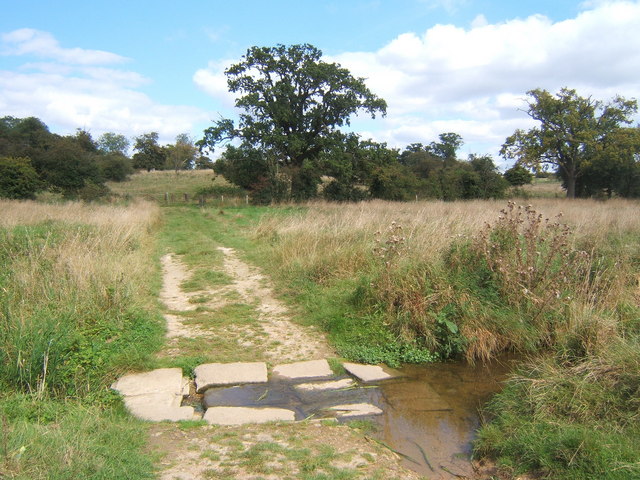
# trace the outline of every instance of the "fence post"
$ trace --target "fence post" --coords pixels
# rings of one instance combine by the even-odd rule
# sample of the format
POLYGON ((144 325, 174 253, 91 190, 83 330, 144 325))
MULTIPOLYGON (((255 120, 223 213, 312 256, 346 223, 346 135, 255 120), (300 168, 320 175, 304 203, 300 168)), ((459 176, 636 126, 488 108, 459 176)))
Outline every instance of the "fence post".
POLYGON ((246 205, 249 205, 249 195, 245 195, 245 201, 246 205))
POLYGON ((188 193, 184 193, 184 200, 186 204, 188 201, 188 193))
POLYGON ((164 195, 165 201, 165 202, 168 206, 169 202, 169 193, 167 192, 166 191, 164 195))

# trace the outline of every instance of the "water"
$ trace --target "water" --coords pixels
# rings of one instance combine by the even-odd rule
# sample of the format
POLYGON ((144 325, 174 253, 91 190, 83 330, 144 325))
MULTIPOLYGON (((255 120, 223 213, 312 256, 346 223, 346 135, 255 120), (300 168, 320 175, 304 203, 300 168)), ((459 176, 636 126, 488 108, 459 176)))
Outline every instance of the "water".
POLYGON ((430 478, 450 479, 456 476, 471 476, 471 443, 479 424, 479 409, 501 386, 513 363, 509 358, 489 365, 471 365, 461 362, 406 366, 400 369, 401 377, 374 384, 361 384, 357 387, 319 392, 306 392, 295 388, 295 383, 274 378, 266 384, 259 384, 212 388, 205 393, 203 401, 205 407, 218 406, 276 407, 294 410, 297 419, 330 417, 336 414, 326 409, 337 404, 370 403, 382 409, 384 414, 367 417, 379 427, 374 437, 401 455, 406 466, 430 478))
POLYGON ((430 478, 454 478, 455 474, 462 476, 471 476, 471 450, 475 432, 480 424, 479 409, 492 395, 501 389, 501 383, 512 368, 514 360, 506 358, 488 365, 470 365, 464 362, 446 363, 404 367, 401 371, 406 377, 380 384, 384 414, 373 419, 380 427, 379 438, 388 445, 405 456, 402 460, 406 466, 430 478))

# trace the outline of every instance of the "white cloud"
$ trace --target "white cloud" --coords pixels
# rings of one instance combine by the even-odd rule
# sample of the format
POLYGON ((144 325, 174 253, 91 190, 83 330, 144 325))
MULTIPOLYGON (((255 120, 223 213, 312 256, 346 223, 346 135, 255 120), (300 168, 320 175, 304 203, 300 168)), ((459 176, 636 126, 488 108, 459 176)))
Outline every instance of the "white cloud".
POLYGON ((453 131, 460 133, 468 144, 475 142, 486 145, 490 152, 495 154, 506 137, 518 126, 527 128, 529 120, 519 109, 525 108, 526 91, 535 88, 544 88, 554 92, 565 86, 578 89, 581 94, 607 100, 617 93, 629 98, 640 95, 640 37, 637 33, 640 23, 640 2, 599 2, 595 8, 581 12, 575 18, 555 23, 540 14, 490 25, 483 16, 477 16, 468 29, 452 25, 436 25, 421 34, 403 33, 376 52, 349 52, 331 58, 351 70, 353 74, 366 78, 370 89, 388 101, 389 110, 385 125, 387 130, 376 134, 376 138, 399 146, 418 141, 427 142, 435 139, 440 132, 453 131))
POLYGON ((116 54, 99 50, 89 50, 78 48, 62 48, 54 37, 50 33, 28 28, 24 28, 3 34, 0 38, 2 42, 2 47, 0 51, 3 55, 34 55, 38 57, 52 59, 66 63, 84 65, 110 64, 126 62, 129 59, 116 54))
POLYGON ((193 81, 197 87, 218 101, 225 108, 230 109, 234 107, 235 103, 235 96, 228 91, 227 78, 224 73, 226 69, 235 61, 231 60, 221 60, 223 61, 210 62, 206 68, 198 69, 193 76, 193 81))
POLYGON ((195 124, 208 121, 208 115, 200 109, 192 106, 164 105, 156 102, 139 90, 141 86, 148 84, 150 80, 137 72, 112 67, 112 65, 124 62, 126 58, 113 53, 75 48, 63 49, 51 34, 29 29, 22 29, 1 35, 0 51, 6 56, 23 56, 30 60, 34 57, 49 60, 44 62, 28 62, 15 70, 0 70, 0 110, 2 114, 20 117, 35 116, 64 133, 71 133, 77 128, 87 129, 96 137, 107 131, 133 136, 152 131, 158 131, 161 143, 173 142, 177 134, 185 132, 193 133, 195 124))

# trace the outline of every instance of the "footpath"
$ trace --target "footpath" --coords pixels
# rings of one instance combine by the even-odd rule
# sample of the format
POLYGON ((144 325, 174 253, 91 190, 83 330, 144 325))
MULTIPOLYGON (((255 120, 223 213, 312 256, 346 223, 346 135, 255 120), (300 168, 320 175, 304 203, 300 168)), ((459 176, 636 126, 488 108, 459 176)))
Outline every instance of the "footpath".
POLYGON ((384 413, 380 407, 378 383, 392 378, 398 373, 382 367, 336 361, 324 337, 318 330, 293 323, 288 309, 275 295, 268 279, 258 269, 243 262, 232 248, 218 248, 223 257, 221 272, 229 280, 218 287, 204 291, 186 291, 183 287, 193 274, 177 255, 169 254, 162 257, 163 279, 161 299, 166 307, 167 335, 166 347, 160 356, 179 360, 196 343, 199 349, 220 349, 220 338, 250 358, 252 351, 266 361, 220 361, 198 364, 193 371, 193 378, 184 376, 181 368, 164 368, 122 376, 111 387, 122 395, 126 407, 133 416, 149 422, 149 448, 158 458, 158 477, 164 480, 189 480, 219 478, 265 479, 298 478, 349 479, 369 478, 392 479, 412 479, 420 476, 400 465, 402 458, 392 450, 369 436, 367 423, 360 423, 362 430, 345 425, 349 421, 361 421, 384 413), (216 323, 216 316, 238 301, 251 307, 257 316, 256 322, 216 323), (207 322, 192 319, 207 316, 207 322))

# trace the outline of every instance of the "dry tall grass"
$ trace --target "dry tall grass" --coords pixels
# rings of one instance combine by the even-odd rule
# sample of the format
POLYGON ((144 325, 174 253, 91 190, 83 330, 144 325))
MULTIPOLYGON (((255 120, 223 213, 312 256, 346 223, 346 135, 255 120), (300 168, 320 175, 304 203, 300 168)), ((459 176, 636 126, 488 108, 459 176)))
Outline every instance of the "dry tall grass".
MULTIPOLYGON (((304 213, 288 216, 270 216, 263 219, 255 234, 262 238, 277 237, 281 254, 277 262, 285 268, 293 264, 300 265, 323 264, 331 267, 332 274, 349 274, 362 265, 375 245, 376 232, 383 232, 394 222, 402 227, 405 240, 406 255, 416 261, 434 260, 448 249, 455 238, 474 236, 488 223, 494 224, 507 202, 478 200, 465 202, 445 202, 433 201, 410 203, 397 203, 378 201, 355 204, 312 203, 304 213)), ((561 214, 562 220, 570 226, 575 235, 574 240, 582 243, 588 239, 595 244, 600 244, 609 236, 636 232, 640 233, 639 202, 623 200, 600 202, 589 200, 538 199, 529 201, 536 210, 549 219, 561 214)))
MULTIPOLYGON (((389 203, 378 201, 356 204, 339 204, 316 203, 294 215, 279 215, 264 217, 254 234, 269 245, 267 254, 284 274, 302 277, 320 284, 329 283, 336 278, 359 278, 371 285, 380 307, 388 310, 389 322, 402 338, 420 337, 432 348, 443 349, 442 335, 454 340, 459 329, 465 338, 467 357, 488 359, 505 349, 529 349, 551 344, 562 338, 581 343, 586 350, 601 346, 621 331, 614 313, 620 303, 628 302, 635 288, 633 260, 637 255, 640 236, 640 219, 637 201, 614 200, 603 202, 588 200, 536 199, 530 201, 533 210, 554 223, 557 219, 568 226, 566 252, 584 251, 585 261, 580 269, 553 256, 553 274, 567 279, 567 287, 548 292, 541 291, 536 298, 527 299, 526 284, 503 285, 502 292, 471 293, 482 285, 471 286, 463 284, 487 274, 477 259, 466 259, 462 250, 452 254, 452 246, 470 240, 475 245, 490 224, 495 227, 507 201, 389 203), (487 303, 480 297, 493 294, 503 298, 494 300, 504 309, 498 312, 492 302, 487 303), (563 290, 564 297, 574 299, 556 301, 556 290, 563 290), (539 306, 541 299, 550 304, 544 309, 539 306), (465 266, 464 261, 474 261, 474 265, 465 266), (446 255, 458 255, 448 260, 446 255), (446 271, 457 268, 457 273, 446 271)), ((542 235, 532 240, 540 243, 542 254, 550 246, 542 235)), ((540 268, 540 262, 524 258, 533 267, 540 268)), ((458 344, 445 348, 463 348, 458 344)))
POLYGON ((3 309, 0 318, 6 328, 0 337, 7 362, 3 377, 19 383, 29 391, 43 391, 48 377, 54 376, 54 352, 58 349, 59 362, 69 362, 67 348, 80 333, 110 331, 115 339, 121 336, 131 320, 128 312, 147 302, 150 286, 149 277, 154 273, 152 228, 160 219, 160 210, 155 204, 144 202, 134 203, 127 207, 89 205, 78 203, 50 205, 33 202, 0 201, 0 263, 3 270, 0 280, 4 295, 0 300, 3 309))

